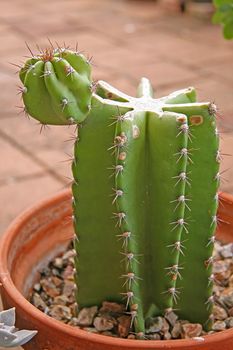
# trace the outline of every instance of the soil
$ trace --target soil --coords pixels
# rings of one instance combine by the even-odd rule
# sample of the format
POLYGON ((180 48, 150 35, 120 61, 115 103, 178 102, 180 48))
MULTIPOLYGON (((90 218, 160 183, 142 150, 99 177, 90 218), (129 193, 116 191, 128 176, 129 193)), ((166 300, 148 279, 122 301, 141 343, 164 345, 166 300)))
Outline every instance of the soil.
MULTIPOLYGON (((50 262, 48 266, 41 271, 40 281, 34 285, 30 298, 30 302, 41 311, 54 318, 69 325, 82 328, 89 332, 115 337, 133 339, 138 338, 132 326, 132 317, 125 309, 125 305, 112 302, 103 301, 101 307, 95 306, 84 308, 78 312, 74 296, 74 278, 73 273, 75 252, 70 245, 67 251, 50 262)), ((214 282, 213 307, 213 323, 212 330, 207 333, 218 332, 233 327, 233 243, 224 245, 219 242, 215 242, 213 272, 210 280, 214 282)), ((145 339, 162 340, 186 338, 190 338, 202 341, 202 336, 207 334, 200 324, 193 324, 185 320, 179 320, 177 315, 172 310, 168 310, 165 315, 151 318, 146 321, 146 334, 142 336, 145 339)))

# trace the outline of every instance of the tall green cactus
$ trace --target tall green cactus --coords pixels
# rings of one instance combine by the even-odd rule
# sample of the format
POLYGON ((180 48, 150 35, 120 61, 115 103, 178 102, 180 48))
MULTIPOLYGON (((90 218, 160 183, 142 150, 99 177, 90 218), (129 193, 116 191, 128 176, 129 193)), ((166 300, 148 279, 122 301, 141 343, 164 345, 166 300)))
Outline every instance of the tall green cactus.
POLYGON ((152 87, 147 79, 143 78, 139 86, 137 98, 128 96, 102 81, 97 82, 95 93, 90 91, 90 66, 84 56, 68 50, 52 49, 30 59, 22 69, 20 75, 23 85, 22 92, 26 110, 42 123, 59 124, 77 123, 78 135, 74 145, 74 159, 72 165, 74 180, 72 185, 76 256, 75 263, 76 270, 75 277, 77 286, 76 297, 79 307, 95 305, 105 300, 124 302, 140 339, 145 331, 145 319, 150 316, 161 314, 171 309, 177 309, 180 316, 193 322, 202 323, 206 329, 210 324, 213 300, 212 291, 214 277, 211 269, 214 234, 217 223, 216 213, 218 204, 219 165, 218 136, 215 119, 216 109, 212 103, 197 103, 194 88, 188 88, 159 99, 154 99, 152 87))

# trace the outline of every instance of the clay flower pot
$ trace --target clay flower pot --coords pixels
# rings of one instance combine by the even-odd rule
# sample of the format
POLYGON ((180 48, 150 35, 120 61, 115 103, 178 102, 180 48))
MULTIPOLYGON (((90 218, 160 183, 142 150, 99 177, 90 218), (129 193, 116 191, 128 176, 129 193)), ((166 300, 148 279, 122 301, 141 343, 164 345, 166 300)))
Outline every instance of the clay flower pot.
MULTIPOLYGON (((0 246, 0 264, 1 294, 5 308, 16 307, 17 313, 17 327, 38 330, 38 334, 23 348, 33 350, 118 350, 129 349, 133 350, 148 349, 170 349, 189 350, 193 349, 218 350, 233 350, 233 329, 228 330, 206 336, 202 339, 190 340, 171 340, 163 341, 133 340, 114 338, 90 333, 64 324, 44 314, 26 300, 31 287, 38 277, 38 270, 45 266, 49 260, 65 249, 73 235, 73 231, 70 218, 71 214, 71 191, 65 191, 39 203, 16 218, 2 239, 0 246)), ((233 195, 221 194, 223 205, 220 205, 220 217, 229 224, 220 221, 220 229, 217 236, 223 241, 228 242, 233 241, 233 195)))

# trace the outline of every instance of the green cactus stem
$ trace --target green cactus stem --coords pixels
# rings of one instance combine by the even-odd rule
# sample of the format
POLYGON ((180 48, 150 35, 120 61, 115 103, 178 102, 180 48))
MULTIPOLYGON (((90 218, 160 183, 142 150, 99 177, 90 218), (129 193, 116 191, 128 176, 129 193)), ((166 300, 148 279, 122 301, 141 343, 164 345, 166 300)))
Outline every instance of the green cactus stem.
POLYGON ((218 155, 219 141, 218 135, 216 129, 215 115, 216 111, 211 103, 202 103, 194 109, 192 105, 177 106, 173 106, 175 111, 181 113, 185 113, 188 117, 190 128, 190 135, 188 143, 189 155, 190 160, 187 165, 187 172, 190 176, 191 186, 186 186, 186 196, 191 200, 187 203, 185 216, 188 223, 188 236, 182 235, 185 241, 185 256, 180 256, 180 262, 184 268, 182 274, 183 279, 178 281, 178 285, 182 290, 182 298, 179 299, 177 307, 180 311, 178 311, 181 317, 185 319, 188 317, 191 322, 198 322, 205 324, 211 311, 213 302, 212 291, 214 277, 212 273, 212 262, 213 237, 217 224, 217 219, 216 214, 218 202, 216 194, 219 184, 220 177, 219 172, 219 159, 218 155), (204 302, 207 308, 201 308, 204 302), (203 212, 203 208, 209 209, 203 212))
POLYGON ((195 89, 188 88, 158 99, 154 99, 152 86, 146 78, 142 78, 136 98, 124 94, 103 81, 99 81, 91 95, 90 68, 85 58, 66 50, 59 50, 49 54, 47 58, 40 56, 31 59, 21 71, 21 78, 24 84, 22 91, 26 110, 35 118, 46 124, 69 124, 72 115, 72 121, 78 124, 78 136, 74 146, 73 177, 73 222, 76 235, 75 242, 76 257, 75 264, 76 297, 79 308, 100 304, 104 300, 124 302, 139 339, 144 337, 146 317, 165 313, 169 309, 178 309, 180 316, 193 322, 201 322, 206 329, 210 326, 213 278, 211 268, 214 232, 217 224, 216 212, 218 203, 217 192, 219 181, 218 135, 216 131, 215 106, 210 103, 197 103, 195 89), (73 103, 64 107, 60 103, 65 99, 73 103), (67 66, 72 73, 67 74, 67 66))
MULTIPOLYGON (((205 266, 206 261, 210 258, 213 246, 207 244, 215 228, 215 223, 211 224, 216 214, 216 194, 218 183, 215 179, 219 164, 216 160, 218 141, 214 116, 210 114, 211 104, 189 103, 196 98, 192 89, 180 92, 162 100, 164 104, 160 111, 152 112, 146 105, 144 112, 144 99, 149 98, 148 105, 150 101, 148 81, 143 79, 139 89, 141 106, 124 114, 119 112, 123 105, 118 103, 118 110, 109 114, 109 129, 113 129, 112 133, 114 141, 110 149, 115 151, 110 156, 115 158, 115 182, 108 186, 114 190, 118 223, 121 232, 117 236, 122 238, 124 244, 126 261, 126 271, 122 273, 120 265, 116 274, 126 278, 124 284, 127 303, 132 305, 135 319, 135 328, 138 333, 144 332, 144 318, 153 303, 162 314, 168 308, 178 308, 183 301, 184 303, 179 314, 195 322, 200 322, 205 325, 211 313, 208 300, 212 292, 212 284, 210 283, 211 269, 205 266), (196 172, 202 172, 208 159, 209 168, 203 180, 203 187, 198 187, 201 176, 196 175, 193 170, 195 157, 199 163, 196 172), (191 269, 196 272, 196 280, 200 279, 199 288, 191 288, 191 269), (199 231, 200 235, 199 240, 196 233, 201 224, 198 218, 200 213, 205 224, 199 231), (196 191, 200 197, 196 200, 198 204, 192 204, 196 194, 193 190, 193 181, 196 181, 196 191), (207 147, 210 138, 204 136, 206 130, 213 140, 211 147, 207 147), (188 301, 190 294, 196 301, 193 308, 188 301), (204 211, 202 195, 205 189, 206 202, 204 211), (204 151, 204 155, 200 157, 200 148, 204 151), (189 255, 193 264, 189 267, 189 255), (184 104, 171 105, 177 101, 184 104), (111 119, 117 113, 112 124, 111 119), (200 249, 195 249, 202 242, 200 249), (177 122, 182 123, 178 128, 177 122), (191 216, 195 212, 195 219, 191 216)), ((94 140, 92 128, 90 140, 93 148, 87 152, 93 156, 88 173, 92 174, 91 170, 94 159, 98 158, 97 154, 103 155, 108 148, 109 141, 97 152, 93 150, 98 142, 94 140)), ((77 229, 80 233, 79 256, 77 263, 77 284, 81 279, 80 265, 82 249, 82 233, 86 228, 77 222, 77 229)), ((78 160, 82 163, 79 151, 85 157, 88 142, 87 129, 83 128, 79 134, 86 146, 83 150, 79 143, 76 152, 78 160)), ((94 304, 106 299, 119 300, 120 280, 115 290, 116 294, 107 293, 94 302, 94 304)), ((130 106, 133 99, 116 92, 113 88, 111 97, 120 102, 125 99, 125 106, 130 106)), ((86 172, 82 175, 77 168, 77 181, 83 185, 81 192, 90 187, 86 181, 86 172)), ((87 207, 82 206, 85 196, 83 192, 83 201, 80 192, 76 211, 82 216, 81 210, 87 213, 87 207)), ((87 301, 87 290, 91 290, 94 286, 83 291, 84 304, 82 298, 81 287, 78 291, 77 298, 83 307, 87 301)), ((109 270, 112 278, 106 276, 102 269, 102 281, 111 281, 110 285, 112 289, 117 280, 109 270)), ((90 230, 94 236, 96 231, 104 233, 103 227, 95 228, 99 212, 91 224, 94 228, 90 230)), ((104 262, 104 249, 111 244, 103 244, 103 250, 100 255, 104 267, 108 264, 109 258, 104 262)), ((94 120, 96 113, 95 107, 92 114, 88 116, 85 127, 88 125, 88 120, 94 120)), ((89 255, 91 248, 86 245, 87 255, 82 258, 84 262, 89 255)), ((107 107, 113 103, 105 100, 101 102, 107 107)), ((99 87, 100 94, 103 96, 103 82, 99 87)), ((94 260, 90 270, 95 269, 96 260, 94 260)), ((111 89, 107 86, 107 97, 111 89)), ((112 231, 116 236, 115 229, 112 224, 112 231)), ((93 206, 92 216, 95 216, 95 210, 93 206)), ((105 236, 109 238, 109 228, 105 236)), ((118 266, 114 260, 114 269, 118 266)), ((110 198, 107 206, 110 209, 110 198)), ((83 249, 85 244, 83 239, 83 249)))

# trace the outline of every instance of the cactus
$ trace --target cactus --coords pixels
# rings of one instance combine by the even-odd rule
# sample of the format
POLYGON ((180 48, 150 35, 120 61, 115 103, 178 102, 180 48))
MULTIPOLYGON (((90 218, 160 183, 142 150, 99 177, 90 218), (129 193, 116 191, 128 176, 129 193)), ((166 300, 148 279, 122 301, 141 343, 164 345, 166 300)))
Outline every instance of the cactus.
POLYGON ((18 330, 15 326, 15 308, 12 308, 7 310, 3 311, 0 312, 0 346, 6 348, 11 348, 24 345, 26 343, 32 339, 37 333, 37 331, 25 330, 18 330))
POLYGON ((218 222, 216 214, 218 203, 219 168, 218 133, 216 127, 216 107, 211 103, 197 103, 195 89, 188 88, 158 99, 154 99, 152 86, 146 78, 142 78, 136 97, 130 97, 102 81, 97 82, 94 93, 90 94, 90 68, 85 58, 76 52, 58 48, 34 57, 25 64, 20 74, 23 85, 21 89, 26 110, 42 123, 61 124, 77 123, 78 135, 74 145, 74 156, 72 167, 74 180, 72 186, 73 222, 76 235, 74 246, 77 253, 75 260, 76 297, 79 308, 99 304, 104 300, 124 302, 138 337, 142 338, 145 331, 145 320, 151 316, 162 314, 176 308, 180 317, 203 324, 206 329, 210 328, 213 299, 212 293, 214 277, 211 268, 214 234, 218 222), (68 101, 71 93, 73 105, 62 105, 64 98, 68 101), (66 74, 68 64, 72 73, 66 74))
POLYGON ((26 106, 26 112, 38 120, 43 124, 63 125, 68 123, 81 122, 85 119, 89 111, 91 100, 90 65, 86 58, 81 54, 67 50, 49 48, 41 52, 38 56, 28 60, 24 68, 20 72, 20 78, 24 85, 22 92, 24 102, 26 106), (31 93, 26 93, 29 87, 31 93))

